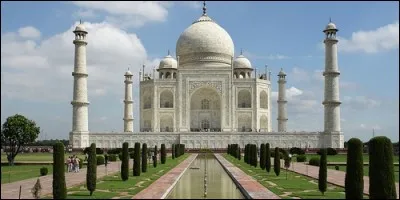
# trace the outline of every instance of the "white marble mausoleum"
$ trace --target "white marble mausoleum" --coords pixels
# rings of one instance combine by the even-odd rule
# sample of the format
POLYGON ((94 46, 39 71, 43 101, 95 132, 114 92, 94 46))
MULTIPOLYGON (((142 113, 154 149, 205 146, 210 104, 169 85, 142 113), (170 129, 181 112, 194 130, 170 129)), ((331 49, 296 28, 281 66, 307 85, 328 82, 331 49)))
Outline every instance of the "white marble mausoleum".
POLYGON ((187 148, 226 148, 229 143, 237 143, 242 147, 249 142, 254 144, 269 143, 272 147, 291 148, 289 147, 312 148, 328 147, 337 148, 343 148, 344 143, 340 125, 339 74, 337 60, 337 49, 336 26, 331 22, 325 27, 325 70, 323 74, 325 78, 325 99, 323 103, 325 109, 324 122, 324 130, 312 132, 286 132, 287 117, 285 88, 286 74, 282 69, 277 75, 279 88, 278 103, 278 108, 271 108, 271 72, 258 73, 249 60, 243 55, 234 55, 234 42, 228 33, 211 18, 207 15, 205 5, 202 16, 191 24, 180 36, 176 45, 176 57, 171 56, 169 52, 161 61, 157 69, 150 75, 140 71, 138 79, 134 79, 132 74, 129 70, 125 73, 124 132, 118 133, 94 133, 89 131, 88 122, 88 111, 89 105, 87 91, 88 74, 86 67, 86 37, 88 33, 83 24, 79 24, 74 31, 75 37, 75 54, 74 75, 73 110, 73 123, 70 139, 73 148, 84 148, 95 142, 97 147, 104 148, 121 148, 123 142, 128 142, 131 148, 135 142, 146 143, 150 146, 165 144, 169 147, 174 143, 180 143, 185 144, 187 148), (140 130, 133 131, 133 115, 132 84, 134 80, 140 82, 139 104, 140 108, 140 130), (271 109, 278 109, 278 124, 277 131, 272 131, 271 122, 271 109))

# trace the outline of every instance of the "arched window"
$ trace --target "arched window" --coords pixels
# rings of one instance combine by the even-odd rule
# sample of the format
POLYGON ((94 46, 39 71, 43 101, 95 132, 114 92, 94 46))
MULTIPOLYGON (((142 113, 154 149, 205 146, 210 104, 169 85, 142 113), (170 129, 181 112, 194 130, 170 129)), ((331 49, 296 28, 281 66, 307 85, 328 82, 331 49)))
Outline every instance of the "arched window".
POLYGON ((205 99, 204 98, 201 102, 201 109, 204 110, 208 110, 209 108, 209 100, 205 99))
POLYGON ((251 108, 251 95, 249 91, 247 90, 241 90, 240 92, 239 90, 238 97, 237 101, 238 103, 238 108, 251 108))
POLYGON ((176 75, 177 75, 175 71, 173 74, 173 78, 176 79, 176 75))
POLYGON ((260 94, 260 108, 267 109, 268 109, 268 96, 266 92, 264 91, 263 90, 260 94))
POLYGON ((160 108, 173 108, 173 95, 172 91, 167 90, 163 91, 160 95, 160 108))
POLYGON ((165 76, 165 79, 171 78, 171 73, 169 72, 167 72, 165 76))
POLYGON ((150 95, 146 95, 144 98, 144 109, 148 109, 151 108, 152 103, 151 102, 151 96, 150 95))
POLYGON ((202 120, 201 125, 202 129, 209 129, 210 128, 210 124, 208 120, 202 120))

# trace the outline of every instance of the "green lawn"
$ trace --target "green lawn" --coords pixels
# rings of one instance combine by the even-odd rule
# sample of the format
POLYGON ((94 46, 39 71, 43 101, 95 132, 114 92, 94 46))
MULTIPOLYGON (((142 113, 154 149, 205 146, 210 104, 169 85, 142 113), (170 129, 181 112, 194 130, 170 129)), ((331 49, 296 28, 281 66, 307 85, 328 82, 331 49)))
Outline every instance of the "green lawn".
MULTIPOLYGON (((53 170, 53 166, 51 164, 49 165, 24 165, 6 166, 2 166, 1 169, 1 182, 2 184, 9 183, 22 180, 37 177, 41 176, 40 175, 40 168, 45 167, 49 168, 48 169, 48 174, 46 175, 51 175, 53 170)), ((83 167, 86 168, 85 164, 83 167)), ((65 167, 66 169, 67 171, 67 167, 65 167)))
MULTIPOLYGON (((14 162, 23 161, 52 161, 53 159, 53 153, 19 153, 15 158, 14 162)), ((66 155, 65 153, 65 159, 67 159, 69 155, 70 156, 76 155, 77 156, 82 160, 84 160, 85 156, 86 155, 80 154, 71 154, 67 153, 66 155)), ((7 162, 7 155, 4 153, 2 153, 1 156, 1 161, 3 162, 7 162)))
MULTIPOLYGON (((395 181, 398 182, 399 182, 399 167, 397 166, 394 167, 395 175, 395 181)), ((364 174, 365 176, 369 176, 369 166, 364 165, 364 174)), ((344 171, 346 171, 346 166, 339 166, 339 170, 342 171, 346 172, 344 171)), ((335 166, 328 166, 329 169, 335 169, 335 166)))
MULTIPOLYGON (((96 186, 96 190, 93 194, 93 196, 89 196, 89 192, 86 188, 85 184, 73 187, 68 189, 68 194, 67 199, 110 199, 113 197, 123 198, 128 198, 130 199, 136 194, 147 187, 156 180, 167 172, 172 169, 188 157, 191 154, 185 154, 176 159, 172 159, 171 157, 167 157, 167 162, 164 164, 159 163, 155 169, 152 164, 148 164, 148 168, 146 173, 141 172, 141 176, 132 176, 132 169, 129 170, 130 178, 125 182, 121 180, 119 172, 115 174, 104 177, 102 179, 98 179, 96 186)), ((50 199, 50 196, 45 197, 50 199)))
MULTIPOLYGON (((330 162, 347 162, 347 154, 338 154, 336 155, 328 155, 327 157, 327 161, 330 162)), ((307 160, 307 162, 310 158, 315 157, 320 157, 319 155, 315 154, 306 154, 307 160)), ((369 162, 369 155, 367 154, 363 154, 363 161, 365 162, 369 162)), ((399 156, 394 156, 394 163, 398 163, 399 161, 399 156)))
MULTIPOLYGON (((296 197, 303 199, 345 199, 344 188, 336 186, 329 184, 327 190, 323 196, 318 189, 318 180, 317 180, 282 169, 280 171, 280 175, 276 176, 273 170, 273 166, 271 166, 271 171, 268 173, 260 168, 258 164, 257 168, 256 168, 245 163, 242 158, 240 161, 233 157, 226 154, 222 154, 225 158, 246 173, 254 178, 260 183, 274 193, 285 199, 290 199, 296 197), (288 177, 286 180, 286 174, 287 173, 288 177)), ((364 198, 368 198, 366 195, 364 198)))

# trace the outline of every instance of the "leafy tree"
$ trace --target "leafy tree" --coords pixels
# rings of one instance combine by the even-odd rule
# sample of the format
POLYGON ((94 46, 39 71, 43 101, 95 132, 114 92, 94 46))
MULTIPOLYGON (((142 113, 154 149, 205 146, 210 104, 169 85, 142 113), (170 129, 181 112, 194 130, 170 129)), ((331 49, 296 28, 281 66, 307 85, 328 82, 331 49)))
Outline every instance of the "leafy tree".
POLYGON ((319 191, 324 195, 325 191, 326 193, 327 185, 327 150, 325 149, 320 149, 321 156, 320 160, 319 173, 318 183, 319 191))
POLYGON ((140 176, 140 171, 141 173, 140 167, 141 169, 140 164, 140 143, 135 143, 134 156, 134 161, 133 172, 133 176, 140 176))
POLYGON ((129 179, 129 155, 128 150, 129 144, 128 142, 124 142, 123 144, 122 155, 121 172, 121 177, 123 181, 125 181, 129 179))
POLYGON ((363 175, 364 177, 363 168, 363 143, 359 139, 355 138, 351 138, 348 142, 346 170, 345 181, 345 191, 346 199, 363 199, 363 192, 364 187, 363 175))
POLYGON ((143 173, 147 172, 147 145, 145 142, 142 146, 142 171, 143 173))
POLYGON ((166 160, 166 153, 165 144, 161 144, 161 163, 164 164, 165 164, 166 160))
POLYGON ((286 169, 286 181, 287 179, 288 168, 290 167, 290 163, 291 159, 289 156, 289 154, 286 150, 282 149, 283 150, 284 160, 284 166, 286 169))
POLYGON ((271 156, 270 147, 269 143, 266 143, 265 148, 266 162, 265 167, 267 172, 269 173, 271 168, 271 156))
POLYGON ((66 199, 67 195, 66 185, 65 176, 65 167, 64 162, 65 164, 64 157, 65 154, 64 149, 64 145, 61 143, 56 143, 53 147, 54 152, 53 153, 53 184, 52 182, 53 188, 53 198, 56 199, 66 199))
POLYGON ((266 157, 265 153, 266 147, 265 149, 265 145, 264 143, 260 145, 260 168, 264 170, 265 169, 266 159, 265 161, 266 157))
POLYGON ((171 151, 172 157, 172 159, 175 159, 175 144, 172 144, 171 150, 172 152, 171 151))
POLYGON ((280 148, 276 147, 274 153, 275 153, 274 160, 274 171, 277 177, 278 175, 279 177, 280 171, 280 154, 279 149, 280 148))
POLYGON ((23 116, 18 114, 8 117, 2 126, 1 135, 1 142, 2 146, 10 148, 6 151, 7 159, 10 165, 14 165, 14 160, 17 155, 21 152, 22 148, 30 143, 34 142, 37 138, 40 132, 40 127, 36 126, 36 123, 32 120, 30 120, 23 116))
POLYGON ((379 136, 371 139, 368 144, 369 150, 369 185, 370 185, 369 189, 370 199, 396 199, 396 189, 394 175, 393 152, 393 147, 390 139, 384 136, 379 136))
POLYGON ((158 167, 157 166, 157 154, 158 148, 157 150, 157 145, 155 145, 154 149, 153 164, 154 168, 158 167))

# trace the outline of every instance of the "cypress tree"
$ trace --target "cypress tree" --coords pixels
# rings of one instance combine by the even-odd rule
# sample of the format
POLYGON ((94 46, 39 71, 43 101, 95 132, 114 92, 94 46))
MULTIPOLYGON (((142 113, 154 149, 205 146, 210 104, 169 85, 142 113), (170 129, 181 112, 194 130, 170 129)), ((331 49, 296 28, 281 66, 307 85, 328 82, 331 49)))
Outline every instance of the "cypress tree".
POLYGON ((326 193, 327 185, 327 154, 326 149, 320 149, 321 156, 320 160, 319 173, 318 183, 319 191, 324 195, 325 191, 326 193))
POLYGON ((65 171, 64 162, 65 164, 64 157, 65 153, 64 152, 64 147, 63 143, 59 142, 57 142, 53 147, 54 152, 53 153, 53 183, 52 181, 53 191, 52 189, 54 199, 66 199, 67 195, 66 185, 65 176, 65 171))
POLYGON ((396 189, 394 175, 393 152, 393 148, 392 143, 390 139, 384 136, 379 136, 371 139, 368 144, 369 150, 369 189, 370 199, 396 199, 396 189))
POLYGON ((277 177, 278 175, 279 177, 280 171, 280 154, 279 149, 280 148, 276 147, 274 153, 275 153, 274 156, 274 171, 277 177))
POLYGON ((157 145, 155 145, 154 152, 153 161, 153 165, 155 169, 157 166, 157 154, 158 148, 157 150, 157 145))
POLYGON ((178 149, 179 145, 180 144, 175 144, 175 148, 174 152, 175 154, 175 158, 178 158, 179 156, 179 147, 178 149))
POLYGON ((345 181, 345 193, 346 199, 363 199, 363 192, 364 187, 363 175, 364 177, 363 168, 363 142, 356 138, 351 138, 348 142, 347 153, 347 157, 345 181))
POLYGON ((237 149, 238 153, 237 151, 238 156, 238 160, 241 160, 241 150, 239 146, 237 149))
POLYGON ((166 153, 165 144, 161 144, 161 163, 164 164, 165 164, 166 160, 166 153))
POLYGON ((247 143, 244 147, 244 162, 247 163, 247 157, 246 153, 247 149, 247 143))
POLYGON ((264 170, 265 168, 265 162, 266 164, 265 157, 266 159, 265 150, 265 145, 263 142, 260 146, 260 168, 264 170))
POLYGON ((123 181, 125 181, 129 179, 129 151, 128 153, 129 146, 128 142, 124 142, 123 144, 122 153, 121 174, 121 177, 123 181))
POLYGON ((257 167, 258 161, 258 156, 257 145, 255 144, 253 145, 254 151, 253 149, 254 156, 254 160, 253 158, 254 163, 254 167, 257 167))
POLYGON ((143 173, 147 172, 147 144, 145 143, 143 143, 142 148, 142 171, 143 173))
POLYGON ((174 153, 175 149, 175 145, 173 143, 171 149, 172 153, 171 151, 172 157, 172 159, 175 159, 175 151, 174 153))
POLYGON ((249 158, 248 163, 249 165, 253 166, 253 150, 252 146, 254 145, 250 144, 249 143, 248 151, 249 149, 248 156, 248 160, 249 158))
POLYGON ((271 167, 271 156, 270 147, 269 143, 266 143, 265 148, 265 156, 266 154, 265 165, 266 170, 269 174, 271 167))
POLYGON ((134 150, 134 161, 133 172, 133 176, 140 176, 141 169, 140 152, 140 143, 135 143, 134 150))
POLYGON ((96 188, 97 174, 97 164, 96 147, 95 143, 92 143, 90 147, 88 160, 87 163, 87 169, 86 184, 87 188, 90 192, 90 195, 91 197, 96 188))

